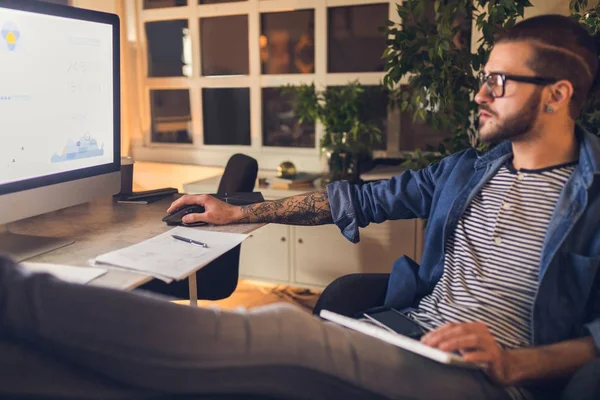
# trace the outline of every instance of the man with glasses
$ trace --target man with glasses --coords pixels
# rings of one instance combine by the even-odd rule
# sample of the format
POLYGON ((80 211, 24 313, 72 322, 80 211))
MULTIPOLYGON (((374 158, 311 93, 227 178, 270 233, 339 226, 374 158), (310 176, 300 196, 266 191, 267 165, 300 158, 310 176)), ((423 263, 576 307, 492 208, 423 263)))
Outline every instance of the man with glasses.
POLYGON ((71 363, 96 371, 129 388, 164 393, 260 393, 281 398, 310 399, 404 399, 529 398, 536 388, 568 376, 585 364, 598 360, 600 337, 600 139, 574 124, 587 97, 591 95, 598 73, 598 42, 573 20, 563 16, 540 16, 517 23, 495 46, 480 76, 481 86, 475 98, 480 107, 479 128, 481 140, 499 144, 483 155, 472 149, 455 154, 420 171, 408 171, 389 180, 360 186, 342 182, 331 183, 326 190, 245 207, 234 207, 207 196, 183 196, 168 211, 186 204, 202 204, 207 212, 185 216, 186 222, 206 221, 210 223, 265 222, 305 225, 335 223, 351 242, 359 241, 359 227, 401 218, 427 218, 426 243, 421 265, 403 256, 394 264, 384 305, 400 310, 427 330, 421 341, 433 347, 462 354, 465 360, 488 365, 486 373, 439 364, 373 338, 326 323, 291 306, 276 305, 245 312, 185 308, 138 295, 62 283, 41 275, 27 275, 7 262, 0 269, 0 334, 25 340, 40 348, 59 349, 71 363))

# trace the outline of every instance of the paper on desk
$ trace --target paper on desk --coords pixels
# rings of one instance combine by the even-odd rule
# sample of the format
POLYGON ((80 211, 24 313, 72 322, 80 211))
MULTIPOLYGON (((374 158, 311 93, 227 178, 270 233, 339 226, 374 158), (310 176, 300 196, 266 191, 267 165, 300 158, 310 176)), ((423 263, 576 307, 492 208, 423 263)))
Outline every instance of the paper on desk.
POLYGON ((242 234, 215 232, 195 228, 177 227, 169 231, 155 237, 134 245, 96 257, 95 261, 96 265, 105 265, 145 273, 164 280, 169 279, 182 280, 210 262, 242 242, 248 235, 242 234), (188 238, 208 244, 207 248, 177 240, 172 237, 173 233, 188 238))
POLYGON ((87 267, 78 267, 63 265, 41 263, 25 262, 20 265, 25 269, 31 272, 43 272, 48 273, 62 280, 74 283, 85 284, 105 274, 107 271, 106 269, 87 267))

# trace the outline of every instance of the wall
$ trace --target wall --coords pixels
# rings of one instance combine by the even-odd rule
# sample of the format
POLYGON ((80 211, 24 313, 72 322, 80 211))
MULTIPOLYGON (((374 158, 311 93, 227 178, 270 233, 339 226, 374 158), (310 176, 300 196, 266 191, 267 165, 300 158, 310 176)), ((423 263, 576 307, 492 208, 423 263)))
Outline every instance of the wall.
POLYGON ((525 9, 525 18, 527 18, 542 14, 556 14, 569 15, 569 0, 530 0, 534 7, 530 7, 525 9))

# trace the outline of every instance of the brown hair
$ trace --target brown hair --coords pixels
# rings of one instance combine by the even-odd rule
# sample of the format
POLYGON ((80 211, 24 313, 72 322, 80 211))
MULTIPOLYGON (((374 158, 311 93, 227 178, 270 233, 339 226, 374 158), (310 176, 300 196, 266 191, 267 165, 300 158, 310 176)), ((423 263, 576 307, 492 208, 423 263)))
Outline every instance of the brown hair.
POLYGON ((534 49, 534 56, 526 62, 530 68, 541 76, 560 80, 564 79, 570 81, 574 89, 569 111, 572 118, 576 120, 580 113, 588 96, 598 89, 600 79, 598 73, 600 43, 599 36, 594 37, 578 22, 572 18, 560 15, 542 15, 522 20, 502 34, 495 43, 525 41, 531 44, 534 49))

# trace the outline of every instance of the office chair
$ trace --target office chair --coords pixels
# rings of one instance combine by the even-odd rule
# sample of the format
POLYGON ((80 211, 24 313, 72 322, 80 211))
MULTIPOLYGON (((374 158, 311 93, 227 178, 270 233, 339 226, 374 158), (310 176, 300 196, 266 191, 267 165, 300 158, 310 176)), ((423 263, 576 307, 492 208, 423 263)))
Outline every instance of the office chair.
MULTIPOLYGON (((209 300, 219 300, 229 297, 237 288, 239 273, 240 244, 196 272, 197 290, 198 299, 209 300)), ((243 154, 235 154, 228 160, 216 194, 221 195, 243 192, 253 192, 258 172, 258 164, 255 159, 243 154)), ((189 299, 189 278, 179 281, 174 281, 168 284, 155 279, 139 288, 140 289, 162 294, 181 299, 189 299)))
MULTIPOLYGON (((349 317, 355 317, 360 313, 369 309, 376 309, 383 306, 388 286, 389 274, 383 273, 357 273, 342 276, 333 281, 324 289, 313 310, 313 314, 318 315, 323 308, 349 317)), ((557 379, 548 382, 543 387, 531 388, 536 394, 535 398, 547 400, 554 399, 559 400, 585 400, 600 399, 600 356, 583 366, 572 375, 570 379, 557 379)))

